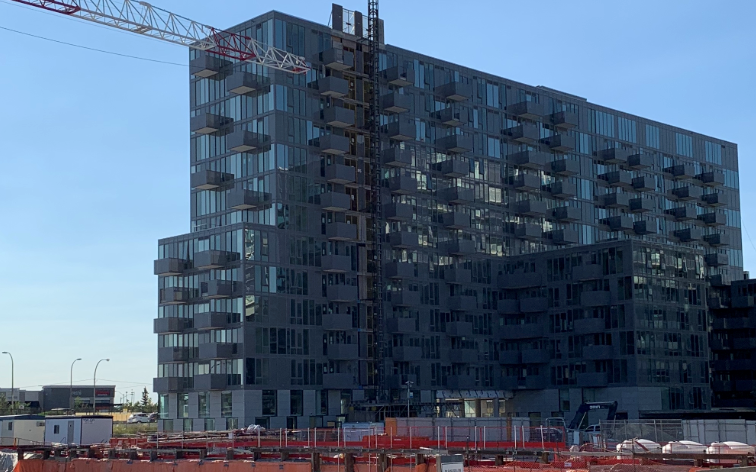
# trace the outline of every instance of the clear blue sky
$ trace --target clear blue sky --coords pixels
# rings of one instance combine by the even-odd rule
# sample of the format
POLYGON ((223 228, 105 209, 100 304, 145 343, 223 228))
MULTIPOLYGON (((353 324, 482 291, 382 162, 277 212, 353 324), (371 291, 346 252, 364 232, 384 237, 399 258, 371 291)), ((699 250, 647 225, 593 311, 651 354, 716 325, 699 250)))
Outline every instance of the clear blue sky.
MULTIPOLYGON (((156 340, 151 323, 156 314, 156 277, 151 274, 159 238, 189 231, 188 68, 118 57, 69 47, 0 30, 0 128, 2 168, 0 175, 0 351, 11 350, 16 360, 16 387, 68 382, 70 361, 79 356, 85 359, 76 366, 74 380, 90 383, 96 360, 110 357, 98 370, 98 383, 116 383, 120 392, 150 387, 156 371, 156 340)), ((756 212, 749 204, 754 193, 749 181, 756 169, 750 158, 754 153, 756 58, 756 1, 714 2, 695 0, 539 1, 381 1, 387 43, 534 85, 544 85, 587 98, 597 103, 737 143, 739 147, 744 226, 756 238, 756 212)), ((0 0, 0 26, 121 53, 186 64, 189 56, 184 48, 26 8, 0 0)), ((218 1, 154 0, 155 5, 217 27, 227 27, 273 9, 322 23, 329 21, 330 0, 218 1)), ((756 250, 744 232, 745 269, 756 269, 756 250)), ((9 359, 0 356, 0 387, 10 384, 9 359)), ((343 6, 365 12, 367 2, 348 0, 343 6)))

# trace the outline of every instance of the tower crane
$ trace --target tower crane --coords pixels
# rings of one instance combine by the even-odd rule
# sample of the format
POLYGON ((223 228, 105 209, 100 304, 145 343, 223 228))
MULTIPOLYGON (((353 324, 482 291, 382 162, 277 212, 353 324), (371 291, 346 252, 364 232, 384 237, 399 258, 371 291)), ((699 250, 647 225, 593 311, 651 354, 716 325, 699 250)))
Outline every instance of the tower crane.
POLYGON ((231 59, 258 64, 271 68, 297 74, 306 73, 310 68, 304 58, 280 49, 266 45, 250 37, 209 26, 156 7, 144 1, 133 0, 11 0, 18 3, 81 19, 203 51, 220 55, 231 59))

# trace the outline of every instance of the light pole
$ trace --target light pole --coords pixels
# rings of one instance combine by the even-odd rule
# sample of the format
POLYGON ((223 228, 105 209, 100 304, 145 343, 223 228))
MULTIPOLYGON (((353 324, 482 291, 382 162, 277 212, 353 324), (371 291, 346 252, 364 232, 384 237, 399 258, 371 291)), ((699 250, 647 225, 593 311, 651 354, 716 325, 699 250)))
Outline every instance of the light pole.
POLYGON ((10 398, 11 409, 15 408, 14 407, 14 360, 12 354, 9 352, 5 352, 5 351, 1 353, 9 356, 11 360, 11 366, 12 364, 11 373, 12 377, 11 392, 11 400, 10 398))
POLYGON ((407 417, 409 420, 410 416, 410 389, 413 384, 413 382, 412 381, 408 381, 406 382, 407 388, 407 417))
POLYGON ((74 405, 72 392, 73 378, 73 368, 75 363, 82 360, 81 358, 77 358, 72 362, 70 370, 70 380, 69 401, 69 406, 72 411, 74 410, 74 405))
POLYGON ((96 377, 97 369, 100 363, 104 361, 108 362, 111 360, 109 359, 100 359, 97 363, 95 369, 94 368, 93 383, 93 395, 92 399, 93 409, 93 415, 96 414, 96 377))

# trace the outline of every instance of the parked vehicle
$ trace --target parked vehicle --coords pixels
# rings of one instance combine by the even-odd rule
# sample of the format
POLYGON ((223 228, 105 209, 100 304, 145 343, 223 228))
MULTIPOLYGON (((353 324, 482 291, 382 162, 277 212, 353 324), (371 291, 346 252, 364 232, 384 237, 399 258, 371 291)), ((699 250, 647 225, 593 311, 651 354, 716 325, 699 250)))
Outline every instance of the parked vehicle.
POLYGON ((127 424, 146 423, 149 423, 150 421, 149 415, 145 413, 134 413, 129 416, 130 417, 126 420, 127 424))
POLYGON ((159 414, 155 412, 149 414, 149 421, 152 422, 157 422, 157 421, 159 418, 159 414))

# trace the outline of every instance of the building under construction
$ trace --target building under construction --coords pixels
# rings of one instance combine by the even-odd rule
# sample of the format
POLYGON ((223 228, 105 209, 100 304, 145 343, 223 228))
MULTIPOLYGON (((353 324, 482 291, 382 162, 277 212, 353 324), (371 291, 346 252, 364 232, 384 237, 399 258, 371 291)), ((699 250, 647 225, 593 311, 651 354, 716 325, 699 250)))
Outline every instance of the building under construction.
POLYGON ((160 394, 162 431, 234 429, 252 423, 275 429, 329 426, 347 420, 378 420, 393 415, 571 417, 583 401, 619 401, 619 412, 636 419, 642 411, 707 409, 711 406, 707 299, 732 280, 743 278, 736 145, 590 103, 586 99, 544 87, 526 85, 385 44, 376 4, 371 0, 368 18, 334 4, 329 26, 272 11, 229 30, 306 58, 312 69, 299 75, 194 49, 190 51, 191 155, 191 233, 160 240, 154 274, 159 275, 158 360, 154 389, 160 394))

